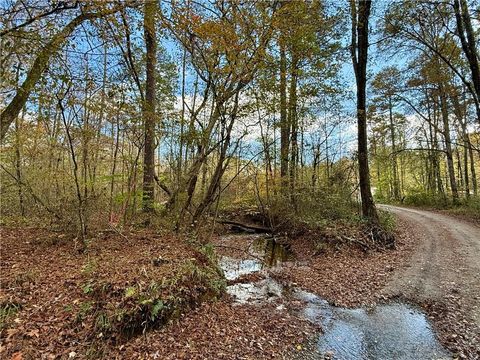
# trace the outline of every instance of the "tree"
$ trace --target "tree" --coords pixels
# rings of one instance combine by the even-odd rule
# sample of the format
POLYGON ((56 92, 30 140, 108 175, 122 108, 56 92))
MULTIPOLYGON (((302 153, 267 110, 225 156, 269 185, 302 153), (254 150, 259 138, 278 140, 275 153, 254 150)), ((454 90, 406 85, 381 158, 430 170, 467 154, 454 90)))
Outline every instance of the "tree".
POLYGON ((359 177, 359 183, 362 206, 362 215, 374 223, 378 221, 378 216, 371 191, 368 155, 367 121, 366 110, 366 73, 368 57, 368 29, 371 4, 371 0, 351 0, 350 3, 352 22, 352 34, 351 53, 353 66, 355 74, 357 94, 357 130, 359 177))
MULTIPOLYGON (((454 0, 453 4, 455 15, 458 35, 460 39, 463 52, 468 62, 472 78, 473 86, 477 100, 477 104, 480 103, 480 78, 479 55, 477 51, 477 43, 473 29, 468 7, 466 0, 454 0)), ((480 124, 480 108, 477 106, 477 117, 480 124)))
POLYGON ((0 115, 0 141, 3 140, 10 126, 18 116, 21 110, 25 105, 31 92, 42 76, 48 65, 50 59, 64 44, 67 39, 77 27, 86 21, 101 18, 119 11, 121 7, 127 5, 118 5, 109 9, 99 9, 95 12, 83 12, 68 23, 63 29, 53 36, 51 40, 41 49, 21 86, 17 90, 16 94, 0 115))
POLYGON ((288 182, 288 173, 289 155, 290 133, 290 125, 287 116, 287 79, 286 81, 287 73, 287 63, 285 45, 283 42, 284 40, 280 38, 280 110, 280 129, 281 134, 280 143, 280 172, 282 180, 282 186, 286 189, 288 182))
POLYGON ((446 2, 401 0, 401 2, 393 2, 388 6, 383 21, 383 31, 387 35, 389 45, 398 44, 402 47, 406 47, 414 51, 419 51, 436 55, 462 82, 472 97, 478 119, 480 123, 480 100, 477 92, 480 87, 478 60, 478 55, 476 51, 476 42, 471 23, 467 5, 464 0, 455 0, 453 13, 450 3, 446 2), (459 57, 462 50, 468 62, 472 79, 467 75, 468 69, 459 57), (454 34, 451 30, 454 16, 456 20, 457 34, 460 39, 460 48, 454 34))
POLYGON ((143 164, 144 168, 143 179, 143 210, 149 212, 153 211, 154 199, 155 161, 155 133, 156 115, 155 111, 156 101, 156 63, 157 53, 156 24, 155 26, 157 7, 156 1, 145 1, 144 8, 144 32, 146 51, 146 83, 145 100, 143 106, 144 136, 144 160, 143 164))
POLYGON ((392 198, 398 201, 401 199, 401 191, 398 171, 397 150, 396 142, 397 144, 396 127, 397 125, 394 120, 395 118, 393 109, 396 101, 395 97, 396 89, 400 75, 398 69, 391 67, 387 67, 377 74, 372 83, 373 90, 377 97, 373 100, 380 110, 388 110, 388 127, 390 135, 391 147, 391 153, 390 155, 392 167, 392 175, 393 179, 392 186, 392 198))

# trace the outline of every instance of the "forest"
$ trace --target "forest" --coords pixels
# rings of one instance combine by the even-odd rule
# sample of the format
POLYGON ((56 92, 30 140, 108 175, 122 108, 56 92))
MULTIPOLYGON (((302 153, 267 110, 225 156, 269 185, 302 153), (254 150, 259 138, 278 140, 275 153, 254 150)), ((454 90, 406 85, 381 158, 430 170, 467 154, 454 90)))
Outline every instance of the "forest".
POLYGON ((13 359, 480 359, 480 52, 480 5, 477 0, 169 0, 0 0, 0 358, 13 359))

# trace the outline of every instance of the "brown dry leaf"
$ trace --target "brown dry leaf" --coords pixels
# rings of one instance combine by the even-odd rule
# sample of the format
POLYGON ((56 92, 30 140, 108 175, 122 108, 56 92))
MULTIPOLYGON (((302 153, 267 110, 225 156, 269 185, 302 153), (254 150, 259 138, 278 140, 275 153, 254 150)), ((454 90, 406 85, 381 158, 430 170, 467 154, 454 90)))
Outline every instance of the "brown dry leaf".
POLYGON ((17 352, 13 354, 11 360, 22 360, 23 358, 22 352, 17 352))
POLYGON ((32 330, 26 333, 27 336, 34 337, 34 336, 38 338, 39 336, 39 330, 37 329, 33 330, 32 330))
POLYGON ((10 340, 11 337, 17 333, 18 333, 19 330, 14 328, 10 329, 8 329, 6 330, 7 336, 6 341, 10 340))

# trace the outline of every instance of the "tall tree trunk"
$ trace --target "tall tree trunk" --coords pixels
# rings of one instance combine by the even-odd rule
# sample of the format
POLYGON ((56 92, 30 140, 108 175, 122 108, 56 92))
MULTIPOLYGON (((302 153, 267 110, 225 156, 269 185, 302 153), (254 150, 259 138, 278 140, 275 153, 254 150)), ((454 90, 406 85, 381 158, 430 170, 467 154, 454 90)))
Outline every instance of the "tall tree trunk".
MULTIPOLYGON (((22 162, 21 157, 21 153, 20 149, 21 145, 20 134, 20 128, 19 119, 17 116, 15 119, 15 155, 16 173, 18 190, 19 202, 20 212, 22 217, 26 216, 25 215, 24 197, 23 190, 22 176, 21 165, 22 162)), ((25 113, 25 109, 23 113, 25 113)))
POLYGON ((113 162, 111 170, 110 192, 109 207, 109 222, 115 222, 113 211, 114 199, 115 177, 116 171, 117 161, 119 146, 119 142, 120 124, 119 126, 120 118, 120 105, 117 110, 115 125, 112 121, 112 141, 114 142, 114 146, 112 158, 113 162))
POLYGON ((352 40, 351 51, 353 66, 355 73, 357 92, 357 116, 358 138, 358 154, 360 190, 362 205, 362 215, 372 222, 378 222, 378 216, 371 191, 368 158, 367 121, 366 112, 366 74, 368 55, 368 23, 370 14, 371 4, 371 0, 359 0, 358 5, 358 12, 356 0, 350 0, 352 20, 352 40))
POLYGON ((144 33, 146 49, 146 84, 145 101, 143 105, 144 131, 144 146, 143 199, 143 210, 147 212, 153 211, 154 200, 155 154, 155 125, 156 119, 155 112, 156 98, 155 94, 156 80, 155 72, 156 64, 156 51, 157 47, 156 42, 156 27, 155 23, 156 19, 157 6, 156 1, 146 1, 144 7, 144 33))
POLYGON ((458 180, 457 185, 457 191, 460 187, 460 189, 464 188, 464 181, 462 167, 463 166, 462 163, 460 155, 460 152, 458 147, 457 146, 454 150, 454 153, 456 157, 457 163, 457 172, 456 176, 458 180))
POLYGON ((178 165, 176 177, 178 182, 182 176, 183 156, 183 148, 185 139, 184 138, 184 130, 186 118, 185 117, 185 98, 186 76, 186 55, 187 57, 186 49, 184 49, 182 59, 182 79, 181 98, 182 104, 180 122, 181 120, 180 126, 179 149, 178 161, 178 165))
POLYGON ((99 162, 102 137, 103 122, 105 117, 106 99, 107 72, 108 47, 106 43, 104 44, 103 63, 103 67, 102 84, 101 93, 100 108, 98 120, 96 124, 95 147, 92 156, 91 184, 91 189, 92 197, 96 198, 96 186, 97 170, 99 166, 99 162))
MULTIPOLYGON (((475 162, 474 158, 473 149, 470 139, 468 139, 468 149, 470 160, 470 170, 471 174, 473 191, 475 196, 479 195, 478 194, 478 187, 476 175, 475 162)), ((468 133, 467 136, 468 138, 468 133)))
POLYGON ((435 195, 436 183, 435 185, 436 175, 436 171, 434 166, 435 160, 436 155, 434 149, 434 130, 432 124, 432 113, 427 90, 425 90, 425 98, 428 122, 427 121, 428 127, 428 133, 426 132, 427 143, 428 153, 428 170, 429 188, 431 193, 435 195))
POLYGON ((294 195, 297 169, 298 165, 298 129, 297 106, 297 97, 298 59, 293 49, 291 57, 291 70, 288 109, 288 123, 291 129, 291 158, 289 166, 290 194, 294 201, 294 195))
POLYGON ((90 112, 88 108, 89 106, 89 96, 88 92, 89 82, 89 70, 88 55, 85 55, 85 84, 84 93, 83 112, 82 127, 81 131, 82 137, 82 158, 81 156, 82 164, 83 194, 84 202, 88 197, 88 172, 89 152, 90 137, 91 133, 90 124, 90 112))
POLYGON ((438 101, 432 96, 433 108, 433 124, 431 124, 433 129, 432 147, 434 155, 433 156, 433 166, 436 182, 437 191, 446 201, 446 197, 444 189, 441 171, 440 166, 440 161, 438 153, 439 148, 438 143, 438 101))
POLYGON ((453 0, 457 29, 457 31, 461 41, 462 49, 468 62, 471 71, 473 86, 475 90, 477 100, 476 103, 477 117, 480 124, 480 108, 477 106, 480 101, 480 74, 479 57, 477 53, 477 44, 466 0, 453 0))
POLYGON ((287 177, 288 175, 290 128, 287 117, 287 98, 286 94, 287 82, 286 78, 287 64, 285 46, 282 41, 280 44, 280 133, 280 171, 282 187, 286 188, 288 181, 287 177))
POLYGON ((454 164, 453 159, 453 153, 451 141, 450 128, 448 113, 448 107, 447 100, 445 94, 445 90, 443 84, 439 84, 441 114, 443 122, 443 133, 445 141, 445 148, 447 160, 447 167, 450 185, 452 193, 452 197, 454 202, 458 202, 458 190, 456 181, 454 164))
POLYGON ((467 126, 466 111, 465 98, 463 102, 463 106, 461 105, 457 88, 451 87, 450 97, 452 102, 455 115, 457 119, 458 124, 457 131, 461 137, 463 141, 463 171, 464 187, 467 199, 470 197, 470 191, 469 166, 468 158, 469 140, 467 126))
POLYGON ((399 187, 398 172, 398 167, 396 149, 396 140, 394 123, 393 116, 393 108, 391 96, 389 96, 389 111, 390 131, 390 135, 392 147, 392 159, 393 181, 393 196, 396 201, 400 200, 401 196, 399 187))

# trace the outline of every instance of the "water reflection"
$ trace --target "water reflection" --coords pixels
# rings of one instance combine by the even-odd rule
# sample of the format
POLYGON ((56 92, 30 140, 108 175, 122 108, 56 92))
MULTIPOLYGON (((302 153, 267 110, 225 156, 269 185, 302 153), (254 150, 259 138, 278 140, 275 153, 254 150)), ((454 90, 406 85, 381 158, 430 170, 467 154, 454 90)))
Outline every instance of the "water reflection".
POLYGON ((352 360, 377 360, 396 359, 400 360, 429 359, 451 359, 450 355, 439 343, 424 313, 406 304, 394 303, 379 305, 372 309, 349 309, 332 306, 325 300, 313 294, 297 288, 286 290, 280 283, 273 279, 264 270, 268 268, 281 266, 282 262, 291 259, 291 254, 282 246, 275 242, 272 238, 254 237, 246 246, 248 255, 243 259, 222 256, 220 263, 228 280, 235 280, 241 276, 257 272, 264 272, 265 277, 261 280, 247 283, 238 283, 227 287, 227 291, 238 304, 270 302, 283 296, 290 296, 302 302, 301 313, 310 321, 321 326, 323 332, 316 341, 317 352, 302 355, 302 359, 324 359, 324 353, 333 354, 333 359, 352 360))
MULTIPOLYGON (((272 237, 260 237, 251 237, 252 239, 247 245, 243 258, 235 258, 224 256, 220 258, 220 265, 223 270, 227 280, 234 280, 243 275, 261 271, 262 269, 274 267, 281 265, 281 263, 289 259, 291 255, 285 247, 279 244, 272 237)), ((228 238, 225 238, 224 242, 228 244, 228 238)))
MULTIPOLYGON (((302 311, 304 316, 312 322, 321 325, 323 332, 318 338, 317 347, 320 354, 332 353, 335 359, 354 360, 358 359, 373 360, 395 359, 402 360, 427 359, 451 359, 450 355, 439 343, 424 313, 409 305, 401 303, 394 303, 379 305, 371 309, 350 309, 331 306, 324 300, 310 293, 297 289, 293 291, 295 297, 304 301, 306 305, 302 311)), ((324 359, 321 355, 311 357, 324 359)))

